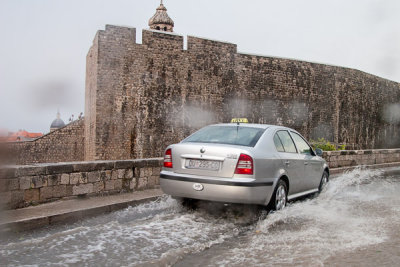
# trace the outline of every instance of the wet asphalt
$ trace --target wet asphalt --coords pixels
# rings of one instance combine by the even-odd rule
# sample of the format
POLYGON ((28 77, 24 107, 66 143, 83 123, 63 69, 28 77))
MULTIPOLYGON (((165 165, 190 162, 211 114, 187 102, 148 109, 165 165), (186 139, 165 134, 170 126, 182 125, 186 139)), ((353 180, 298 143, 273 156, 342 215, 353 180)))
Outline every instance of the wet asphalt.
POLYGON ((48 227, 33 231, 20 233, 0 238, 0 266, 245 266, 387 266, 396 266, 400 261, 400 179, 399 174, 385 175, 380 171, 356 169, 331 180, 324 192, 317 196, 311 196, 292 202, 282 211, 271 213, 259 207, 244 205, 226 205, 219 203, 200 202, 191 208, 182 205, 172 198, 166 197, 134 207, 69 224, 48 227))

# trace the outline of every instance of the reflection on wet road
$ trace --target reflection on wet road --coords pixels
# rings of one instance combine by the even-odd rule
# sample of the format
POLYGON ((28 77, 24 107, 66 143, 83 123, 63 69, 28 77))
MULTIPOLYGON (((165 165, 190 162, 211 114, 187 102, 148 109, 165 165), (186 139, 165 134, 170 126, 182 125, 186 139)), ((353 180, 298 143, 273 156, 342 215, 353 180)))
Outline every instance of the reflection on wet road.
POLYGON ((0 240, 0 265, 16 266, 33 264, 43 266, 51 265, 130 266, 165 265, 188 266, 262 266, 275 265, 312 266, 353 264, 374 266, 383 264, 392 265, 400 262, 400 236, 398 232, 400 224, 400 176, 383 177, 379 171, 363 170, 355 170, 332 180, 321 195, 291 203, 286 209, 267 215, 261 210, 251 206, 208 203, 201 203, 198 209, 191 211, 184 208, 173 199, 166 197, 157 201, 64 226, 56 226, 0 240))

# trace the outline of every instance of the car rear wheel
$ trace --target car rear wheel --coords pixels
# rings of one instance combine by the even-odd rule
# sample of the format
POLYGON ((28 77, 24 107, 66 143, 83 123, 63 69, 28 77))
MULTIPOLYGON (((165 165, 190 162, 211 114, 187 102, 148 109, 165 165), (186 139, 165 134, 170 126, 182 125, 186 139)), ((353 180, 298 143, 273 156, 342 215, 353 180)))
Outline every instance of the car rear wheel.
POLYGON ((182 198, 181 201, 182 206, 188 209, 193 210, 197 209, 198 203, 199 201, 196 199, 186 198, 182 198))
POLYGON ((319 191, 317 192, 321 193, 322 191, 326 186, 329 181, 329 175, 327 171, 324 171, 320 182, 319 189, 318 187, 319 191))
POLYGON ((284 209, 287 203, 287 187, 286 183, 282 180, 279 180, 279 181, 275 189, 272 197, 269 204, 270 209, 275 210, 279 210, 284 209))

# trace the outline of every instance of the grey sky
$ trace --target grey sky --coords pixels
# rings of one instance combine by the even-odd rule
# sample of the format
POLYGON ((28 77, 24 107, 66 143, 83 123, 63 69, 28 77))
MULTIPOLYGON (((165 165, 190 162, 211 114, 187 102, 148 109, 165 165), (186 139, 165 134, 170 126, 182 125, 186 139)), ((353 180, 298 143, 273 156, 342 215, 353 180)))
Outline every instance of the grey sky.
MULTIPOLYGON (((329 1, 313 0, 251 0, 247 1, 207 0, 200 1, 188 0, 165 0, 164 3, 171 17, 175 22, 174 32, 184 35, 192 35, 227 41, 237 44, 240 52, 291 58, 355 68, 386 78, 400 82, 400 0, 334 0, 329 1)), ((148 28, 147 23, 159 4, 157 0, 1 0, 0 5, 0 60, 0 128, 12 130, 25 129, 29 131, 47 132, 59 107, 65 123, 71 114, 77 115, 84 110, 85 66, 85 57, 97 30, 104 29, 105 24, 127 25, 138 28, 138 41, 141 41, 141 29, 148 28)))

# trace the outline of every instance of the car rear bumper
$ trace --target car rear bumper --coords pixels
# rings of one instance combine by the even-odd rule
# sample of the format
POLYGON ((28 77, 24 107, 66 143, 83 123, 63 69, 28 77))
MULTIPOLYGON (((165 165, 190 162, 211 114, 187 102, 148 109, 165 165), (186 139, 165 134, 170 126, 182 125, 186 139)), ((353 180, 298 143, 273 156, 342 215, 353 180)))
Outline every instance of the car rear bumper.
POLYGON ((232 203, 254 204, 267 205, 272 195, 275 183, 274 179, 269 179, 265 181, 260 181, 253 179, 243 179, 211 178, 207 178, 185 175, 176 174, 172 172, 162 171, 160 175, 160 184, 163 192, 174 197, 179 197, 205 200, 232 203))

